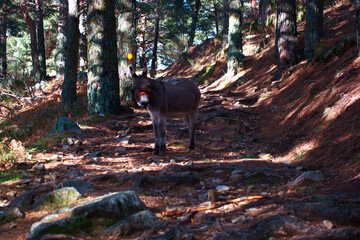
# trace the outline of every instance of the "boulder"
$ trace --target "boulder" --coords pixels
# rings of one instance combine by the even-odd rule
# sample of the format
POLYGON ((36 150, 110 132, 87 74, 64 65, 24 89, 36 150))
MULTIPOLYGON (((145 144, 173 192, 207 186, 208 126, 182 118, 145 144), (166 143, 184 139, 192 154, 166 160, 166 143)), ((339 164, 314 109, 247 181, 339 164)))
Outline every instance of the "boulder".
POLYGON ((116 237, 123 236, 135 231, 153 227, 158 223, 157 218, 149 211, 145 205, 139 198, 134 191, 124 191, 110 194, 92 199, 92 200, 81 202, 75 206, 69 206, 58 209, 38 222, 33 224, 30 234, 25 239, 38 239, 47 234, 67 234, 71 236, 86 237, 97 237, 105 233, 110 237, 116 237))
POLYGON ((50 135, 53 135, 58 133, 67 132, 71 132, 79 134, 82 132, 79 126, 73 121, 70 118, 66 117, 61 117, 57 119, 50 132, 50 135))

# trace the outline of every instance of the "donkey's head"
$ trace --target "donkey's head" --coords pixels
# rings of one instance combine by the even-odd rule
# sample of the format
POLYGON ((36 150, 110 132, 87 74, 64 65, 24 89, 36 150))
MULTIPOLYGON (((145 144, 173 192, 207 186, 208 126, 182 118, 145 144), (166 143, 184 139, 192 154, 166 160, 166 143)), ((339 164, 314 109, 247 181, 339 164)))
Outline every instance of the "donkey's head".
POLYGON ((139 103, 141 107, 146 108, 158 87, 157 85, 153 83, 153 80, 149 79, 147 76, 147 68, 145 67, 142 74, 143 75, 137 76, 135 70, 131 67, 130 66, 130 70, 133 77, 133 93, 135 97, 137 102, 139 103))

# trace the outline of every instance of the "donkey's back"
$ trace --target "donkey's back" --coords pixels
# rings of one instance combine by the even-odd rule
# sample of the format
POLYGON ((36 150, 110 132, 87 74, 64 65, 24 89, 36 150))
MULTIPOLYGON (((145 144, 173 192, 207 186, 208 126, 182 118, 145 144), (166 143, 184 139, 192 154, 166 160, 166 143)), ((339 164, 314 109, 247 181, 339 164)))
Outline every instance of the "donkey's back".
POLYGON ((200 92, 196 85, 190 80, 186 80, 182 82, 175 85, 170 83, 163 83, 165 90, 166 101, 167 105, 167 109, 166 116, 169 118, 181 118, 186 115, 193 114, 197 114, 198 109, 200 101, 200 92))

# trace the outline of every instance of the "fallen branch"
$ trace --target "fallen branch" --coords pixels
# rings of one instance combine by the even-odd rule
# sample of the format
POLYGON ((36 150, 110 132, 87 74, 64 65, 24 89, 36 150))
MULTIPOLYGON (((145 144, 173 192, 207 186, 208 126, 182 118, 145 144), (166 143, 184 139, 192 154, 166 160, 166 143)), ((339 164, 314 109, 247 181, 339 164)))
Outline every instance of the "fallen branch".
POLYGON ((257 201, 263 198, 263 196, 252 196, 248 197, 244 197, 235 199, 228 200, 225 202, 210 203, 209 205, 203 206, 197 206, 181 208, 173 209, 168 211, 162 212, 163 217, 164 216, 172 216, 184 214, 210 210, 218 208, 231 203, 237 203, 237 205, 246 205, 255 201, 257 201))

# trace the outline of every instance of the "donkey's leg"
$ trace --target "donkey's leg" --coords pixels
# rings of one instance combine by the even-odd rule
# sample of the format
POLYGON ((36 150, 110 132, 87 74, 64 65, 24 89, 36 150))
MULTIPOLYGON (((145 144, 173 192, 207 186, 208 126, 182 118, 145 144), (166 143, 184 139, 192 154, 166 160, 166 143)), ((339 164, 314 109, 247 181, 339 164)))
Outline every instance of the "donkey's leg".
POLYGON ((158 123, 159 129, 158 128, 159 133, 159 155, 164 155, 164 154, 166 150, 166 119, 165 114, 164 116, 160 116, 159 121, 159 125, 158 123))
POLYGON ((159 133, 159 119, 157 118, 153 118, 152 116, 153 132, 154 130, 155 140, 155 148, 154 148, 152 153, 155 155, 158 155, 159 153, 160 140, 159 133))
POLYGON ((197 112, 194 113, 189 115, 188 114, 189 124, 188 122, 189 136, 190 140, 189 151, 191 151, 195 149, 195 137, 196 133, 197 117, 197 112))

